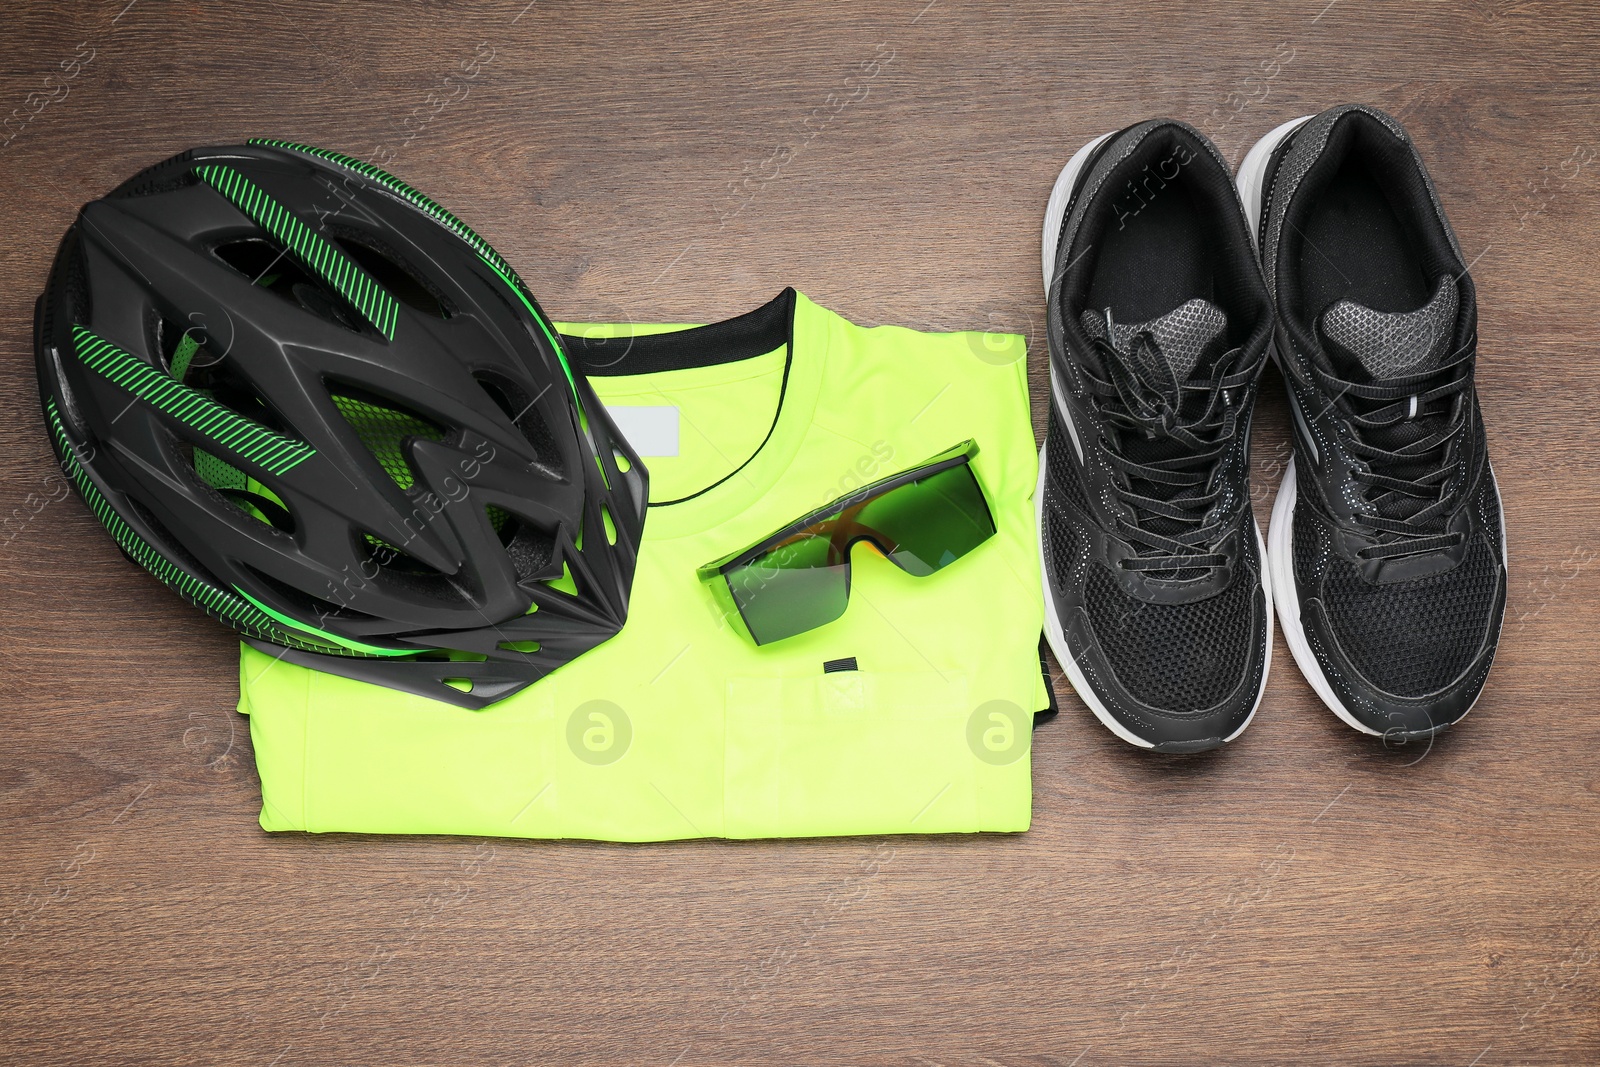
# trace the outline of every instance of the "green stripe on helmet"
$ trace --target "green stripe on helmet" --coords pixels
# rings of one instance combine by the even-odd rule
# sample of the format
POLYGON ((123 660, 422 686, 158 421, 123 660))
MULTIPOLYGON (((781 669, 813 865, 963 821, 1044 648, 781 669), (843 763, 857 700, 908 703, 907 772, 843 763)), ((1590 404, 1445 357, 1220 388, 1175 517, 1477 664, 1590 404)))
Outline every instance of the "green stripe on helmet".
POLYGON ((378 332, 388 339, 393 340, 397 323, 399 303, 360 267, 333 244, 316 233, 241 174, 229 167, 212 164, 195 167, 196 173, 291 250, 305 266, 347 299, 378 332))
POLYGON ((199 392, 188 387, 82 326, 74 323, 75 355, 85 366, 228 450, 275 475, 282 475, 317 453, 304 442, 285 437, 241 416, 199 392))
POLYGON ((572 372, 564 350, 553 327, 526 296, 527 288, 507 261, 496 252, 485 240, 458 218, 424 194, 378 167, 350 156, 289 141, 266 138, 251 138, 248 144, 280 148, 305 153, 343 166, 378 182, 449 229, 468 244, 519 298, 554 348, 581 412, 582 406, 577 396, 572 372))
POLYGON ((394 651, 352 642, 293 622, 242 595, 236 595, 200 579, 173 564, 122 519, 85 471, 64 427, 53 398, 45 400, 45 413, 64 468, 90 509, 120 547, 134 561, 190 603, 220 621, 254 637, 278 644, 308 651, 358 656, 397 655, 394 651), (299 632, 325 638, 328 643, 304 639, 299 632), (287 631, 274 620, 279 618, 295 629, 287 631))
POLYGON ((174 565, 143 539, 119 516, 85 472, 67 435, 54 400, 46 400, 46 415, 65 469, 91 510, 128 556, 187 600, 224 622, 272 641, 284 643, 288 635, 279 630, 270 617, 254 608, 246 601, 206 583, 174 565))

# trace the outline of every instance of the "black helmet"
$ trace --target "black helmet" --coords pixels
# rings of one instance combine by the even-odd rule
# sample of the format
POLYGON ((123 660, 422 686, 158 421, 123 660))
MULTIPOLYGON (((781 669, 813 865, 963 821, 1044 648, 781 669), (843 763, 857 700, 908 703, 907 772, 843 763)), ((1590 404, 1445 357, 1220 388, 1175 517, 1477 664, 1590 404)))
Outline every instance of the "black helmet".
POLYGON ((194 149, 148 169, 82 210, 62 242, 36 313, 35 347, 46 422, 61 463, 126 555, 204 611, 294 662, 474 708, 508 696, 618 632, 624 621, 646 505, 646 470, 566 356, 556 332, 515 273, 478 235, 428 198, 375 167, 333 152, 257 139, 247 145, 194 149))

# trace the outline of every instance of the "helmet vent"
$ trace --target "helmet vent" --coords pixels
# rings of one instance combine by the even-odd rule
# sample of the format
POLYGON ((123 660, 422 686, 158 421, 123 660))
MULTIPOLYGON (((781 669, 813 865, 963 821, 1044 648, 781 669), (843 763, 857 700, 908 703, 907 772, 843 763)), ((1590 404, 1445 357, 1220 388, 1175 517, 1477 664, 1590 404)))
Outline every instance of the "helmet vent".
POLYGON ((501 508, 491 505, 485 509, 491 523, 515 568, 519 581, 542 581, 556 576, 560 572, 551 570, 555 554, 555 542, 553 537, 533 524, 501 508))
POLYGON ((579 591, 569 565, 563 562, 562 567, 562 572, 559 578, 545 583, 548 588, 562 592, 572 596, 577 596, 579 591))
POLYGON ((428 284, 389 244, 376 237, 347 227, 329 225, 326 231, 336 244, 378 283, 400 302, 421 313, 440 319, 448 319, 453 311, 445 294, 428 284))
POLYGON ((207 334, 164 318, 159 325, 157 343, 166 370, 176 380, 247 419, 280 434, 293 436, 287 425, 233 361, 211 348, 207 334))
POLYGON ((61 362, 61 352, 53 344, 46 348, 54 375, 54 383, 61 399, 61 413, 64 420, 80 438, 87 437, 88 432, 82 415, 78 408, 76 397, 70 385, 61 362))
POLYGON ((503 509, 493 505, 489 505, 485 509, 491 524, 497 535, 500 535, 504 544, 515 531, 510 513, 503 509))
POLYGON ((282 532, 292 534, 295 530, 295 520, 284 502, 274 490, 226 461, 203 450, 184 443, 180 449, 200 480, 246 514, 282 532))
POLYGON ((442 606, 459 606, 465 602, 466 594, 449 576, 429 565, 406 554, 387 539, 369 532, 357 530, 353 532, 356 552, 360 565, 356 573, 360 577, 351 581, 354 592, 371 582, 387 594, 423 598, 442 606))
POLYGON ((563 473, 563 462, 554 435, 537 410, 535 398, 531 397, 520 387, 502 376, 488 372, 478 371, 475 376, 483 390, 534 449, 537 464, 550 476, 560 478, 563 473))
POLYGON ((367 449, 400 489, 409 491, 415 485, 416 475, 406 458, 404 445, 408 440, 418 437, 433 441, 444 440, 445 431, 422 416, 410 411, 391 401, 355 388, 336 386, 329 390, 333 403, 367 449))
POLYGON ((191 573, 203 576, 213 585, 220 584, 209 576, 208 572, 177 538, 173 536, 145 505, 130 495, 125 497, 121 503, 122 511, 135 527, 134 531, 138 538, 146 542, 161 556, 191 573))
POLYGON ((297 258, 278 242, 258 237, 248 237, 225 242, 216 246, 213 251, 218 258, 253 283, 297 304, 320 318, 358 333, 363 330, 360 321, 344 299, 331 291, 301 267, 297 258))
POLYGON ((162 364, 170 376, 180 383, 186 383, 191 369, 207 367, 218 362, 219 357, 209 346, 210 336, 200 327, 183 325, 168 319, 157 317, 155 328, 155 348, 160 353, 162 364))

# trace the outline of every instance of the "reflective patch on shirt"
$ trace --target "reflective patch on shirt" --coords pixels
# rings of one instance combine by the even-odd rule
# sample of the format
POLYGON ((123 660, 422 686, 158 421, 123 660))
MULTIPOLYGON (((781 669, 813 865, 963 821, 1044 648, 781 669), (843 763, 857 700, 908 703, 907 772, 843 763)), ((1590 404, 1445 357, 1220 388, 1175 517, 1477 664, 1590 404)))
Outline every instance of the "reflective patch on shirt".
POLYGON ((674 405, 656 405, 652 406, 609 406, 606 410, 640 458, 663 457, 675 457, 679 455, 679 407, 674 405))

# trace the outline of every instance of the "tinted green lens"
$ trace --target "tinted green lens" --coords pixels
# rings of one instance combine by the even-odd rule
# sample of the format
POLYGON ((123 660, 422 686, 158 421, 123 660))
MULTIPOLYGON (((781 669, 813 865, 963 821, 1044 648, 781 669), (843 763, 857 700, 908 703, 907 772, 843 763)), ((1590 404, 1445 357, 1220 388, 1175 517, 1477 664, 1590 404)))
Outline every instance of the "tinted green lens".
POLYGON ((996 532, 988 506, 969 464, 963 463, 894 489, 860 507, 854 519, 899 567, 915 576, 927 576, 966 554, 996 532))
POLYGON ((848 559, 831 550, 826 522, 794 536, 743 565, 726 572, 724 578, 750 634, 758 645, 777 641, 836 620, 844 613, 849 593, 848 559))
POLYGON ((977 449, 970 440, 929 461, 923 469, 956 460, 954 465, 896 486, 891 478, 865 492, 879 494, 819 519, 807 516, 808 527, 763 550, 747 562, 733 566, 732 561, 748 554, 741 552, 700 568, 701 579, 716 583, 718 599, 735 607, 757 645, 777 641, 835 621, 846 612, 850 581, 849 551, 854 542, 865 540, 879 548, 895 565, 915 576, 927 576, 949 565, 995 534, 994 522, 981 488, 968 462, 977 449))

